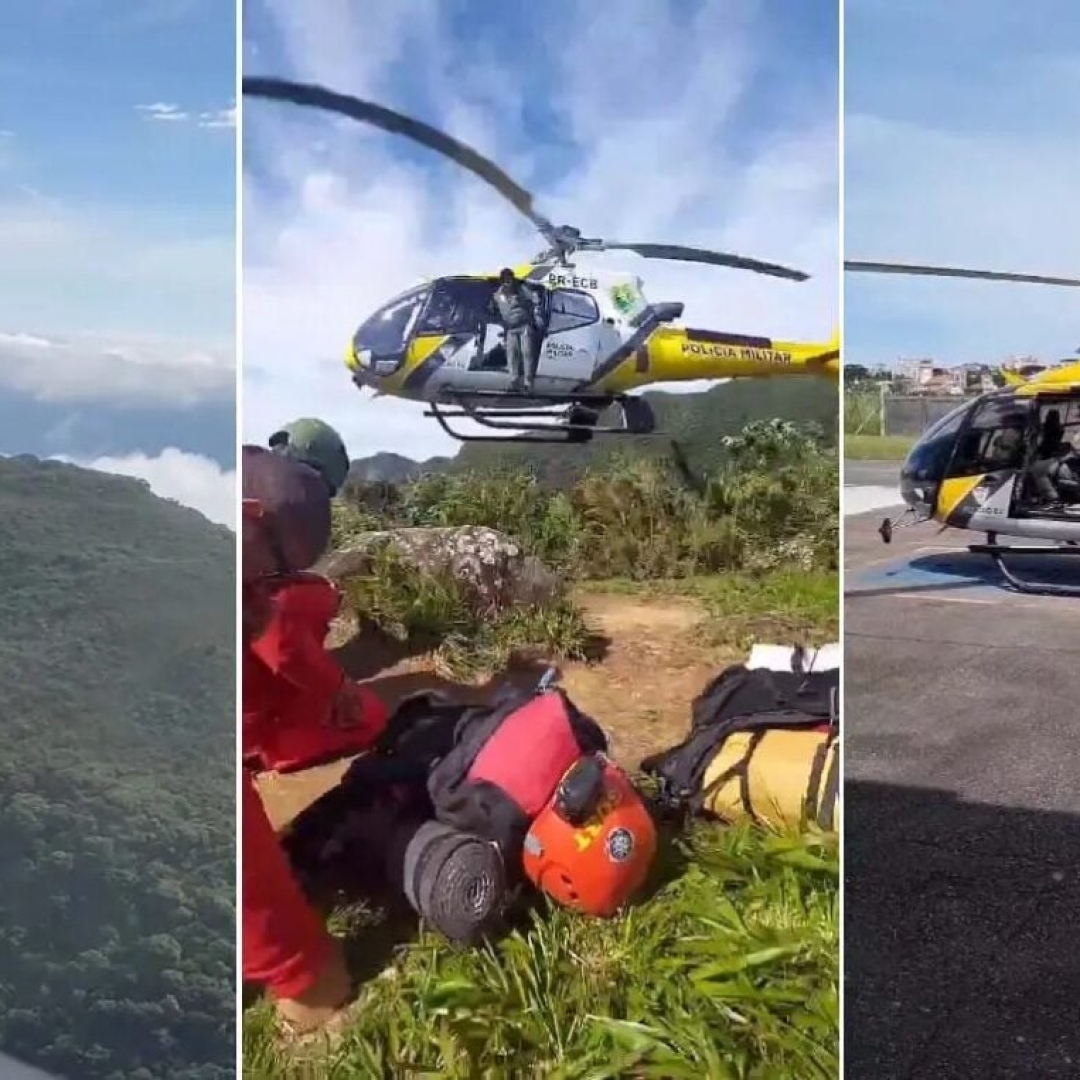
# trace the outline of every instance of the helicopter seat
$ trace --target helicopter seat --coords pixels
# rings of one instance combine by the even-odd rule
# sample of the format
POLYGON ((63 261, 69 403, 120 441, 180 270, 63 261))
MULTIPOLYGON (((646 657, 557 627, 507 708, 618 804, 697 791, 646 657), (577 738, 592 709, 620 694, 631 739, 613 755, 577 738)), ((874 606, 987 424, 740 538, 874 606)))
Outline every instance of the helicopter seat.
POLYGON ((1060 414, 1057 409, 1049 409, 1044 419, 1035 456, 1028 468, 1025 485, 1044 510, 1057 511, 1065 505, 1080 502, 1080 471, 1076 471, 1077 457, 1073 448, 1067 441, 1060 414))
POLYGON ((486 371, 498 371, 503 372, 507 371, 507 360, 505 346, 500 342, 484 352, 476 361, 475 370, 486 371))
POLYGON ((1080 460, 1075 453, 1066 456, 1059 460, 1057 467, 1052 477, 1052 481, 1057 489, 1061 502, 1067 505, 1074 506, 1080 504, 1080 460))

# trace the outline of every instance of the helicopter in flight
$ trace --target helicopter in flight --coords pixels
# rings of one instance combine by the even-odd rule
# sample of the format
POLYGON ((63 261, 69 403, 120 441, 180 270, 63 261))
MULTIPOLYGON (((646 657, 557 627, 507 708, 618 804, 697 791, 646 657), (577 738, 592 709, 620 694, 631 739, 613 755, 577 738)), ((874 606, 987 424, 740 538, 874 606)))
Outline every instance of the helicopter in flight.
POLYGON ((650 302, 637 274, 577 264, 577 254, 627 250, 644 257, 726 267, 797 282, 809 279, 801 270, 733 254, 671 244, 614 242, 585 236, 573 226, 556 226, 535 210, 533 196, 488 159, 437 129, 381 106, 319 87, 273 78, 244 77, 244 95, 327 110, 406 137, 445 156, 483 179, 531 222, 545 241, 545 248, 529 262, 496 273, 444 276, 399 294, 362 322, 349 344, 345 362, 355 385, 386 395, 423 402, 446 433, 461 441, 587 442, 596 434, 655 435, 655 419, 647 400, 630 392, 653 383, 812 375, 838 379, 840 368, 839 332, 828 342, 777 341, 768 337, 677 326, 685 306, 678 301, 650 302), (535 317, 533 377, 528 389, 514 387, 505 334, 492 302, 502 277, 511 275, 528 298, 535 317), (459 429, 460 421, 471 421, 496 434, 472 434, 459 429), (616 423, 600 423, 612 407, 618 412, 616 423))
MULTIPOLYGON (((894 529, 933 520, 945 527, 986 533, 986 543, 969 545, 969 551, 991 557, 1006 581, 1019 592, 1080 597, 1080 585, 1022 578, 1009 564, 1009 556, 1080 556, 1080 360, 1049 368, 1029 379, 1007 374, 1005 386, 962 403, 928 428, 915 443, 901 469, 900 491, 907 508, 900 519, 884 519, 879 530, 883 541, 890 543, 894 529), (1000 536, 1034 541, 1030 544, 1000 543, 1000 536)), ((844 262, 847 271, 1008 281, 1059 287, 1080 287, 1080 279, 892 263, 844 262)))

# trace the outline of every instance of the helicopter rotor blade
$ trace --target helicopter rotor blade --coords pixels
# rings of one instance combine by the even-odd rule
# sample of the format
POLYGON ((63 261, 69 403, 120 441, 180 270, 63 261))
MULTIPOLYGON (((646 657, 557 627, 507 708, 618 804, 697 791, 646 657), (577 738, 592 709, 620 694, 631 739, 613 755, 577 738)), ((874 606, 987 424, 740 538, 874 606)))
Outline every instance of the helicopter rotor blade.
POLYGON ((348 95, 338 93, 316 85, 269 77, 243 77, 242 90, 244 95, 320 109, 338 114, 376 127, 386 132, 401 135, 451 159, 483 180, 505 198, 546 237, 553 239, 557 233, 551 222, 535 210, 533 195, 518 184, 494 163, 468 146, 429 125, 382 106, 348 95))
POLYGON ((271 77, 243 77, 242 94, 249 96, 324 110, 372 125, 386 132, 403 136, 454 161, 487 183, 531 222, 550 244, 552 251, 561 255, 573 250, 630 250, 648 258, 695 262, 738 269, 798 281, 807 280, 809 275, 786 267, 740 256, 675 245, 657 244, 622 244, 582 240, 577 229, 556 226, 535 209, 533 196, 493 162, 462 142, 427 124, 380 105, 316 85, 271 77))
POLYGON ((852 272, 921 276, 929 276, 1002 281, 1072 287, 1080 287, 1080 280, 1071 278, 1004 272, 977 270, 961 268, 864 261, 845 261, 845 270, 852 272))
POLYGON ((738 269, 795 281, 809 280, 809 275, 799 270, 730 253, 724 253, 680 245, 644 243, 623 243, 599 241, 597 246, 602 250, 628 250, 648 258, 701 263, 738 269))

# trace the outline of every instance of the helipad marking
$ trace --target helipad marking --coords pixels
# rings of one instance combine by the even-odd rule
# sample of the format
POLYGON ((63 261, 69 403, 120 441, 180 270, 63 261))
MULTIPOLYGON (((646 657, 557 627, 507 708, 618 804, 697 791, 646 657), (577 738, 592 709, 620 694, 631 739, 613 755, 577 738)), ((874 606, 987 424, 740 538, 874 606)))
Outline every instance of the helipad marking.
POLYGON ((845 485, 843 489, 843 513, 845 517, 866 513, 876 510, 893 509, 901 510, 904 504, 895 487, 860 485, 845 485))

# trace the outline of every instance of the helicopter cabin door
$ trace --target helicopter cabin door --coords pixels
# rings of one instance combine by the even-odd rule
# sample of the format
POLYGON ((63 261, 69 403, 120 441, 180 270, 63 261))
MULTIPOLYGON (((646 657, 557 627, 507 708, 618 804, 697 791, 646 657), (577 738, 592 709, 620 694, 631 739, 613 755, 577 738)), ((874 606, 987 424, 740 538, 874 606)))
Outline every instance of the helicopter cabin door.
POLYGON ((435 338, 438 342, 436 350, 440 357, 439 378, 459 389, 483 389, 490 380, 492 372, 498 377, 498 358, 485 355, 487 307, 494 290, 493 284, 481 278, 457 277, 438 279, 431 287, 430 296, 416 330, 417 338, 435 338))
POLYGON ((554 288, 548 294, 546 325, 541 345, 536 388, 550 392, 566 391, 591 378, 607 336, 603 330, 614 330, 602 323, 597 302, 592 294, 584 290, 568 288, 554 288))
POLYGON ((996 393, 976 402, 965 416, 957 436, 945 476, 947 525, 993 532, 1014 515, 1033 412, 1031 400, 1018 399, 1010 393, 996 393))

